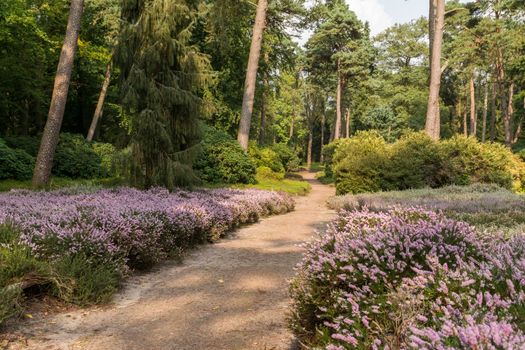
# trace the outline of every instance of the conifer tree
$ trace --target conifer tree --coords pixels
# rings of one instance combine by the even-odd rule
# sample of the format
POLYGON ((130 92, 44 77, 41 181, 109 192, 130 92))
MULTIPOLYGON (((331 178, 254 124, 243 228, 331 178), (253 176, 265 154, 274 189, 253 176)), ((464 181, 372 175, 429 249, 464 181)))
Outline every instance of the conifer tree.
POLYGON ((206 85, 208 80, 209 63, 207 58, 191 45, 192 31, 195 24, 198 2, 193 0, 124 0, 122 10, 123 25, 115 60, 121 71, 121 85, 123 106, 131 117, 130 123, 133 171, 131 180, 138 186, 148 187, 160 185, 170 188, 179 185, 189 185, 193 177, 191 170, 191 161, 198 144, 199 130, 199 117, 202 112, 202 100, 199 94, 206 85))

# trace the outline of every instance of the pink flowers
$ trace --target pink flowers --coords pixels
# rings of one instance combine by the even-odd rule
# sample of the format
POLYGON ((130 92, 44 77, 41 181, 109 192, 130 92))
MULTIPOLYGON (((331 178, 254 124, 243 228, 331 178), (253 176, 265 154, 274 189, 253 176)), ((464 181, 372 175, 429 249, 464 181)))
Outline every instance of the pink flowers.
POLYGON ((94 259, 100 259, 136 267, 148 266, 166 258, 174 252, 205 241, 214 241, 238 225, 256 221, 262 216, 287 212, 293 209, 294 202, 287 194, 266 191, 225 189, 169 192, 160 188, 144 191, 128 188, 102 190, 90 193, 69 191, 43 192, 16 191, 0 195, 0 224, 9 223, 20 229, 22 242, 28 245, 39 256, 50 260, 62 255, 82 252, 94 259))
POLYGON ((440 214, 416 208, 403 208, 385 212, 355 211, 343 211, 325 233, 320 233, 315 241, 307 245, 307 250, 291 288, 291 294, 293 299, 291 325, 298 336, 315 347, 339 349, 524 349, 525 282, 525 240, 522 235, 507 239, 502 236, 479 235, 474 228, 464 223, 449 219, 440 214), (347 340, 356 339, 356 343, 347 340))

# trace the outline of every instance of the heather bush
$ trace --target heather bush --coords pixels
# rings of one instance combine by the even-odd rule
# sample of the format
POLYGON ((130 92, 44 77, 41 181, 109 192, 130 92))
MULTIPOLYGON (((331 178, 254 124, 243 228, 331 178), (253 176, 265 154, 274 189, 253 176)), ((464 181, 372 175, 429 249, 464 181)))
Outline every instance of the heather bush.
POLYGON ((353 210, 367 208, 373 211, 386 211, 392 207, 411 207, 416 206, 435 211, 441 211, 448 217, 469 223, 484 231, 503 231, 510 234, 514 231, 525 230, 525 196, 517 194, 493 184, 481 184, 477 183, 469 186, 447 186, 435 189, 424 188, 411 190, 356 194, 333 197, 329 201, 329 206, 335 209, 353 210))
POLYGON ((9 296, 10 300, 0 301, 0 319, 11 313, 3 310, 13 311, 18 302, 13 293, 3 287, 30 280, 39 285, 45 285, 47 290, 62 299, 82 305, 105 302, 117 288, 122 277, 131 269, 141 269, 148 268, 163 260, 177 255, 195 245, 215 241, 237 226, 257 221, 260 217, 287 212, 293 209, 294 203, 291 197, 283 193, 255 190, 222 189, 172 192, 159 188, 143 191, 127 188, 84 191, 76 188, 51 192, 14 191, 0 195, 0 294, 9 296))
POLYGON ((194 163, 194 168, 197 172, 199 177, 205 182, 210 183, 225 183, 229 184, 242 183, 247 184, 255 182, 255 164, 248 156, 240 146, 236 140, 226 133, 215 129, 211 127, 206 127, 202 144, 202 148, 197 158, 194 163))
POLYGON ((334 350, 353 349, 522 349, 525 345, 525 324, 524 320, 525 302, 525 239, 521 234, 507 240, 500 236, 489 237, 479 234, 469 225, 423 209, 399 208, 384 212, 360 211, 342 211, 325 233, 320 233, 317 239, 307 245, 307 251, 291 285, 292 306, 291 327, 302 342, 312 347, 334 350))
POLYGON ((382 190, 386 187, 385 174, 389 160, 390 148, 386 141, 377 133, 372 131, 370 132, 359 132, 353 137, 342 142, 336 147, 336 151, 333 158, 336 189, 338 194, 368 192, 373 192, 382 190))

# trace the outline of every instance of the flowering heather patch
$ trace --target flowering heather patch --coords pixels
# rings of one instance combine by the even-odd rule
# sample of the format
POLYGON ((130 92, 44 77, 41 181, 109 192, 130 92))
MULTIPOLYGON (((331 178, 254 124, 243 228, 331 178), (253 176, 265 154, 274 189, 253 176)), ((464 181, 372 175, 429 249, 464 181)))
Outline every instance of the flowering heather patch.
POLYGON ((123 268, 126 264, 133 267, 148 266, 166 258, 171 253, 197 243, 214 241, 236 226, 256 221, 262 216, 286 212, 293 209, 293 200, 285 194, 256 190, 215 189, 211 190, 169 192, 160 188, 144 191, 127 188, 112 190, 102 190, 91 193, 77 193, 65 190, 53 192, 16 191, 0 195, 0 224, 7 223, 21 230, 20 242, 30 247, 38 257, 50 260, 81 253, 94 259, 115 263, 123 268))
POLYGON ((397 208, 383 212, 373 212, 366 209, 359 211, 342 211, 326 232, 307 245, 307 251, 291 286, 293 305, 290 322, 294 331, 304 343, 329 350, 362 349, 525 349, 525 238, 520 235, 509 239, 478 234, 473 227, 431 211, 415 208, 397 208))

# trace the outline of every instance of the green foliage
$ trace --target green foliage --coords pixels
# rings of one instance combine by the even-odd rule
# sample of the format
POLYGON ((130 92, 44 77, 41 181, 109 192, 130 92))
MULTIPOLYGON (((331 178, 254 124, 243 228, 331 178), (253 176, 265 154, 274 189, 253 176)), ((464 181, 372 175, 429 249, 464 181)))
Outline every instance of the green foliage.
POLYGON ((448 185, 466 185, 476 183, 491 183, 516 191, 522 191, 525 178, 525 163, 503 145, 494 143, 481 143, 472 138, 458 136, 436 143, 422 133, 411 133, 392 144, 387 144, 379 134, 374 132, 361 132, 355 137, 341 142, 336 151, 334 158, 335 179, 338 194, 369 192, 427 187, 438 187, 448 185))
POLYGON ((132 180, 136 186, 148 187, 161 185, 171 189, 178 185, 189 185, 195 178, 191 168, 191 164, 198 150, 199 134, 199 117, 204 116, 201 95, 211 79, 209 62, 207 56, 199 52, 192 42, 192 33, 197 22, 198 3, 190 0, 176 0, 167 2, 162 0, 145 0, 133 1, 127 0, 122 3, 122 26, 119 43, 115 58, 122 75, 121 90, 124 110, 130 115, 131 147, 133 165, 132 180))
POLYGON ((226 133, 208 126, 205 130, 202 148, 193 165, 193 166, 201 180, 208 183, 222 183, 229 184, 242 183, 247 184, 255 182, 255 164, 248 156, 240 146, 236 140, 226 133))
POLYGON ((54 286, 55 293, 63 300, 74 303, 78 305, 84 305, 106 303, 118 288, 121 277, 113 265, 97 261, 80 253, 78 254, 64 257, 53 265, 61 281, 54 286))
POLYGON ((5 179, 14 179, 23 180, 31 178, 34 165, 35 159, 23 150, 19 149, 13 149, 7 146, 4 141, 0 138, 0 180, 5 179))
POLYGON ((273 172, 284 172, 285 170, 278 153, 271 148, 267 147, 263 148, 259 148, 254 142, 251 142, 249 146, 248 154, 255 162, 258 167, 262 166, 270 168, 273 172))
POLYGON ((296 153, 287 145, 282 143, 278 143, 270 147, 276 153, 279 158, 281 163, 284 167, 286 172, 294 171, 298 169, 300 164, 300 160, 296 153))
POLYGON ((264 180, 283 180, 284 178, 284 173, 275 172, 271 169, 265 166, 261 166, 257 168, 256 175, 257 182, 264 182, 264 180))
POLYGON ((107 176, 114 175, 116 171, 115 168, 115 164, 114 164, 117 152, 116 148, 112 144, 95 142, 91 146, 96 155, 97 154, 100 159, 100 164, 102 172, 102 176, 107 176))
POLYGON ((417 133, 410 133, 404 136, 398 141, 391 145, 391 157, 389 161, 388 168, 385 172, 385 176, 387 184, 385 187, 395 189, 405 189, 425 187, 426 186, 435 187, 442 183, 439 178, 441 160, 439 152, 438 144, 431 139, 427 134, 423 132, 417 133))
POLYGON ((385 186, 385 170, 388 165, 390 152, 389 146, 383 138, 376 132, 359 132, 355 137, 343 140, 337 148, 334 157, 334 171, 337 194, 368 192, 373 192, 382 190, 385 186))
POLYGON ((58 177, 81 178, 94 178, 101 177, 105 175, 103 170, 101 158, 94 150, 91 146, 81 135, 77 135, 62 133, 55 154, 53 165, 52 173, 58 177))
POLYGON ((323 161, 325 176, 330 178, 334 176, 333 167, 333 161, 334 155, 337 149, 344 141, 344 139, 338 139, 324 146, 322 150, 323 157, 323 161))

